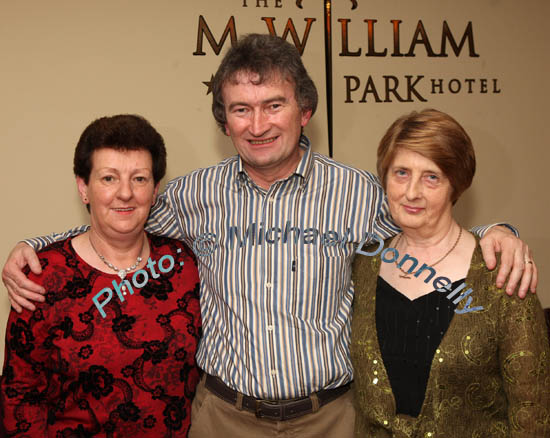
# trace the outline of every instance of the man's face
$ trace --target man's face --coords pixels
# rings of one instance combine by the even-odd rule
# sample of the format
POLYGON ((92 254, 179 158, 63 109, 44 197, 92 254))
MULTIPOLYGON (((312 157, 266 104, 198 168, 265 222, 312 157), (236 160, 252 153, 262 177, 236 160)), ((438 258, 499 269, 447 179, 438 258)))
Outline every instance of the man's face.
POLYGON ((304 111, 300 109, 295 97, 294 84, 282 78, 280 74, 274 74, 271 80, 257 85, 258 75, 244 72, 237 73, 236 81, 229 81, 222 87, 222 93, 227 121, 225 127, 226 134, 230 136, 236 149, 244 163, 245 168, 253 179, 259 175, 260 179, 273 181, 285 178, 295 170, 301 158, 299 143, 301 128, 307 124, 311 116, 311 110, 304 111))

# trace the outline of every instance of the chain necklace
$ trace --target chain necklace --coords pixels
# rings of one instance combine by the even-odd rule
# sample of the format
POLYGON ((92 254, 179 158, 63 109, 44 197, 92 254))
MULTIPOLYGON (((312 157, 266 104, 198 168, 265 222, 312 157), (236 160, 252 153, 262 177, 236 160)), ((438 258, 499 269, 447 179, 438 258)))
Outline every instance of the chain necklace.
MULTIPOLYGON (((124 280, 127 274, 137 268, 137 267, 142 260, 141 254, 143 250, 144 244, 145 239, 142 240, 142 246, 140 250, 140 254, 137 258, 136 262, 131 266, 125 269, 121 269, 115 266, 107 260, 104 256, 99 253, 93 244, 91 239, 91 235, 89 235, 89 241, 92 248, 100 259, 111 269, 115 271, 120 278, 122 282, 124 280)), ((123 286, 123 290, 125 290, 125 286, 123 286)))
MULTIPOLYGON (((454 244, 448 252, 441 258, 434 263, 429 266, 429 267, 433 267, 439 263, 447 257, 456 247, 461 237, 462 233, 462 227, 459 227, 459 233, 457 238, 454 244)), ((400 278, 409 279, 411 278, 410 275, 415 275, 418 270, 409 274, 409 273, 405 271, 398 265, 397 261, 393 262, 395 263, 397 267, 403 274, 404 275, 399 275, 400 278)), ((400 233, 397 239, 394 247, 397 248, 403 234, 404 233, 400 233)))

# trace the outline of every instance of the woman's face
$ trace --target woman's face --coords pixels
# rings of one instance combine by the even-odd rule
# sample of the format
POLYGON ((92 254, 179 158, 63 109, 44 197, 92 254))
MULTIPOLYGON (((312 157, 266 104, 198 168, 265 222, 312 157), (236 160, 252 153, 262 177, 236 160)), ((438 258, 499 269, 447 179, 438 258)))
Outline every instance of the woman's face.
POLYGON ((399 148, 388 170, 386 181, 386 191, 390 209, 394 221, 403 229, 436 229, 438 225, 450 219, 452 206, 451 198, 453 190, 448 179, 433 161, 419 154, 403 148, 399 148))
POLYGON ((158 185, 154 184, 151 155, 147 150, 120 151, 108 148, 104 148, 94 151, 92 157, 92 167, 88 184, 77 176, 77 183, 82 202, 90 204, 91 224, 96 230, 104 235, 117 238, 134 234, 141 233, 158 190, 158 185))

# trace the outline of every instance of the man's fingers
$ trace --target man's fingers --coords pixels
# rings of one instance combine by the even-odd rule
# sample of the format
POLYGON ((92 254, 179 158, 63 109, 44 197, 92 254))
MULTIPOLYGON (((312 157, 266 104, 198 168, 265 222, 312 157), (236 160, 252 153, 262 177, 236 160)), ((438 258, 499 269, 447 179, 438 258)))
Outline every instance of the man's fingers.
MULTIPOLYGON (((8 291, 8 295, 11 303, 14 309, 20 314, 23 307, 24 308, 34 312, 36 307, 32 302, 28 301, 25 297, 29 292, 19 289, 15 283, 11 281, 7 281, 5 284, 8 291)), ((41 295, 37 295, 39 299, 44 300, 44 297, 41 295)))
POLYGON ((33 273, 37 275, 41 274, 42 270, 41 265, 38 258, 35 253, 34 250, 30 250, 33 252, 27 252, 28 256, 27 257, 27 261, 28 265, 33 273))
POLYGON ((18 290, 24 291, 25 290, 32 293, 37 294, 45 294, 45 289, 41 286, 28 279, 21 271, 16 271, 10 275, 7 279, 13 281, 16 285, 18 290))
MULTIPOLYGON (((5 283, 11 303, 15 302, 19 306, 21 306, 32 311, 35 311, 35 306, 29 300, 41 302, 45 301, 45 297, 41 294, 36 293, 25 289, 20 288, 16 283, 8 279, 5 283)), ((18 309, 14 307, 14 309, 18 309)))
POLYGON ((17 304, 11 297, 12 296, 8 295, 9 300, 12 308, 18 313, 21 313, 22 311, 22 307, 17 304))
POLYGON ((531 284, 534 270, 534 263, 525 263, 525 268, 523 272, 523 277, 522 275, 520 285, 519 287, 518 296, 523 299, 526 295, 528 291, 530 284, 531 284))
POLYGON ((533 261, 532 260, 533 274, 531 280, 530 289, 532 293, 536 293, 536 289, 538 282, 538 269, 535 262, 533 261))
MULTIPOLYGON (((522 250, 515 250, 513 253, 513 264, 511 272, 509 276, 508 281, 506 287, 506 293, 511 296, 515 291, 520 283, 521 280, 526 271, 525 266, 526 264, 524 259, 524 255, 522 250)), ((502 256, 504 258, 504 251, 502 256)), ((497 284, 498 286, 498 279, 497 284)))
MULTIPOLYGON (((515 259, 511 252, 503 251, 501 255, 501 261, 499 270, 497 276, 496 283, 497 287, 501 288, 504 287, 505 282, 509 275, 510 275, 509 283, 512 279, 511 277, 514 273, 511 268, 514 266, 515 271, 515 275, 517 275, 517 267, 514 263, 515 259)), ((523 262, 520 258, 519 262, 522 266, 523 271, 523 262)), ((521 275, 516 279, 516 284, 521 275)), ((505 293, 509 293, 507 288, 505 293)))
POLYGON ((490 270, 494 269, 496 265, 496 261, 495 248, 493 242, 485 240, 481 240, 480 243, 481 248, 484 260, 488 269, 490 270))
POLYGON ((11 300, 12 299, 20 306, 31 311, 33 311, 36 309, 35 305, 31 302, 17 295, 10 296, 11 300))

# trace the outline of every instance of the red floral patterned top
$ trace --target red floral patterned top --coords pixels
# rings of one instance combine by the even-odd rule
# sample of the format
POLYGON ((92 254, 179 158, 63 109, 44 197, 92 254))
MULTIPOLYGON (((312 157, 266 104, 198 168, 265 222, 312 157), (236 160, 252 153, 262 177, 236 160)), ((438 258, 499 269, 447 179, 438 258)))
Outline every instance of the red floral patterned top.
MULTIPOLYGON (((76 254, 69 239, 53 244, 38 254, 43 270, 39 277, 31 273, 30 278, 46 288, 46 302, 39 304, 34 312, 24 311, 20 315, 12 310, 7 324, 5 364, 0 389, 4 430, 0 436, 73 438, 96 437, 186 437, 190 423, 191 402, 199 376, 195 361, 195 354, 200 335, 199 280, 194 257, 189 248, 179 241, 148 235, 152 260, 157 262, 166 254, 173 258, 173 268, 169 269, 169 257, 163 261, 163 272, 159 271, 158 263, 154 265, 156 277, 146 268, 149 279, 141 288, 132 287, 133 294, 128 293, 121 302, 113 286, 113 280, 120 284, 119 276, 104 273, 92 268, 76 254), (107 315, 102 318, 92 298, 106 286, 113 290, 112 299, 102 308, 107 315)), ((143 272, 136 280, 136 284, 144 283, 143 272)), ((106 293, 97 300, 102 303, 107 297, 106 293)))

